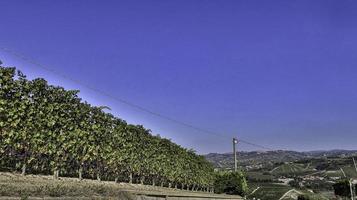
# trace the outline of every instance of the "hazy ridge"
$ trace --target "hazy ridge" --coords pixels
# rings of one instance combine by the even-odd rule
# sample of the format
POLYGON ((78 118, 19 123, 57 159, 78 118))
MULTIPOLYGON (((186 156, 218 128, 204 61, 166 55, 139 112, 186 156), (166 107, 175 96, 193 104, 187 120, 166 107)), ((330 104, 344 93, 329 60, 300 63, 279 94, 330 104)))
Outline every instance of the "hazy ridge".
MULTIPOLYGON (((272 165, 279 162, 289 162, 307 159, 318 158, 335 157, 339 157, 352 156, 357 155, 357 150, 349 150, 335 149, 333 150, 324 150, 306 151, 302 152, 294 151, 279 150, 275 151, 241 151, 237 153, 238 157, 238 161, 240 165, 244 167, 249 166, 259 165, 266 166, 272 165)), ((210 153, 203 156, 217 168, 230 168, 234 165, 233 160, 233 153, 210 153)))

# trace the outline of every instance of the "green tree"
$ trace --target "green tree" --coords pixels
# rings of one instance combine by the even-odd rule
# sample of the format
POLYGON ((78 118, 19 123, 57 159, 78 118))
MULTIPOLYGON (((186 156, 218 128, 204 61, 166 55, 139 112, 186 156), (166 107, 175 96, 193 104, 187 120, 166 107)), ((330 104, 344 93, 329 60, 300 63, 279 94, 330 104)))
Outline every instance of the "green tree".
POLYGON ((245 177, 243 173, 239 171, 235 172, 218 172, 216 175, 216 179, 214 184, 215 192, 218 193, 233 194, 245 196, 246 195, 248 190, 248 186, 245 177))
POLYGON ((349 197, 351 196, 350 189, 349 180, 342 180, 338 182, 333 185, 335 195, 337 195, 343 197, 349 197))
POLYGON ((17 128, 18 122, 16 111, 15 93, 17 92, 16 88, 16 84, 14 79, 16 70, 15 68, 6 68, 0 67, 0 149, 1 161, 6 168, 10 163, 8 162, 8 158, 16 156, 15 146, 15 142, 13 139, 16 133, 15 129, 17 128))
POLYGON ((309 196, 305 195, 299 195, 297 199, 298 200, 312 200, 309 196))

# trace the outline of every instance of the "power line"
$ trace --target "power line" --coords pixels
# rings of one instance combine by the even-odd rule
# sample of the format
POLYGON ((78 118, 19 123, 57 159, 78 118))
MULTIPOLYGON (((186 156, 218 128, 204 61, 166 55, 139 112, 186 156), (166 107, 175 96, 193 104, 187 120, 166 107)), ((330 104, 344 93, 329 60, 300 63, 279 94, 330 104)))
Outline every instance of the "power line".
MULTIPOLYGON (((86 88, 104 96, 108 97, 114 100, 134 108, 143 112, 145 112, 152 115, 172 122, 181 125, 195 130, 200 132, 216 136, 221 139, 223 137, 231 139, 230 137, 223 136, 220 134, 216 132, 197 127, 188 123, 180 121, 165 115, 155 112, 151 110, 130 102, 121 98, 119 98, 110 94, 106 92, 95 88, 87 84, 83 83, 64 74, 50 68, 49 68, 33 59, 25 56, 10 49, 2 47, 0 47, 0 49, 7 53, 12 55, 24 61, 32 64, 42 69, 52 73, 63 78, 71 81, 86 88)), ((272 151, 276 151, 276 150, 262 145, 256 144, 240 139, 238 141, 245 144, 263 149, 272 151)))
POLYGON ((276 151, 276 149, 274 149, 260 145, 249 142, 241 139, 237 141, 239 141, 239 142, 249 145, 261 148, 262 149, 264 149, 272 151, 276 151))

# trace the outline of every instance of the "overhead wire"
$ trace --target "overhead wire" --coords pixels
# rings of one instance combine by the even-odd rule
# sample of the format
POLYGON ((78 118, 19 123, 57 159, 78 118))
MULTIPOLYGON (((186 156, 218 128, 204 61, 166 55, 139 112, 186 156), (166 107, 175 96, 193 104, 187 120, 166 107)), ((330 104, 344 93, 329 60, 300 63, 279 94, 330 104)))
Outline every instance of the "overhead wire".
MULTIPOLYGON (((111 94, 93 87, 78 80, 70 77, 53 69, 46 66, 36 61, 35 59, 27 57, 22 54, 8 48, 0 47, 1 50, 22 60, 40 68, 63 78, 73 82, 97 93, 112 99, 118 102, 134 108, 141 111, 152 115, 157 117, 192 129, 203 133, 218 136, 218 138, 222 139, 222 137, 232 139, 228 137, 213 131, 207 130, 193 125, 173 118, 159 113, 143 107, 134 103, 132 103, 124 99, 115 96, 111 94)), ((276 151, 279 149, 275 149, 258 144, 253 143, 242 139, 238 138, 238 142, 240 142, 252 146, 262 149, 272 151, 276 151)))

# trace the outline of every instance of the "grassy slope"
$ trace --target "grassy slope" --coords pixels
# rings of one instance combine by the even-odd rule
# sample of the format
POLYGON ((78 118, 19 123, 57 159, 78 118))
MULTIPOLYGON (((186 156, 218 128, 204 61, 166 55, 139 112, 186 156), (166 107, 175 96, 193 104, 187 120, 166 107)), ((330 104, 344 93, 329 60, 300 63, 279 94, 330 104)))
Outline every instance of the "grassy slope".
POLYGON ((245 173, 248 178, 251 179, 266 181, 270 181, 274 179, 274 176, 269 174, 264 174, 263 172, 253 171, 249 171, 245 173))
POLYGON ((292 175, 301 175, 312 171, 312 169, 307 165, 295 163, 286 163, 272 170, 271 173, 275 175, 287 175, 285 174, 292 175))
POLYGON ((183 196, 202 197, 213 197, 233 199, 240 199, 240 196, 220 195, 199 192, 184 191, 166 188, 142 185, 123 183, 106 182, 104 181, 100 182, 92 180, 84 180, 80 181, 74 178, 60 178, 59 180, 55 180, 50 176, 40 176, 28 175, 24 177, 18 174, 8 173, 0 173, 0 196, 10 197, 58 197, 62 199, 66 197, 70 197, 70 199, 82 199, 86 197, 90 199, 131 199, 132 194, 155 195, 183 196))

